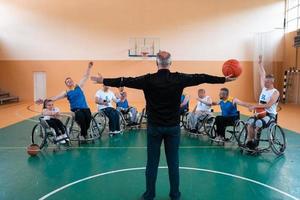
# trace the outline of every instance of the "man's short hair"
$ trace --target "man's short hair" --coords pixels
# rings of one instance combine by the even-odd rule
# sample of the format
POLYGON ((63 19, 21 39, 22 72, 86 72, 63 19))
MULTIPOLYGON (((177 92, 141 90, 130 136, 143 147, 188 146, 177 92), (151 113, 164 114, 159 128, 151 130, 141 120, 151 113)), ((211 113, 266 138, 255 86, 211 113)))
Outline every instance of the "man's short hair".
POLYGON ((171 54, 169 52, 165 51, 159 51, 159 53, 157 53, 157 55, 156 59, 157 65, 159 65, 163 67, 166 67, 171 64, 172 60, 171 62, 171 54))
POLYGON ((229 89, 227 88, 221 88, 221 92, 222 91, 226 92, 227 95, 229 95, 229 89))

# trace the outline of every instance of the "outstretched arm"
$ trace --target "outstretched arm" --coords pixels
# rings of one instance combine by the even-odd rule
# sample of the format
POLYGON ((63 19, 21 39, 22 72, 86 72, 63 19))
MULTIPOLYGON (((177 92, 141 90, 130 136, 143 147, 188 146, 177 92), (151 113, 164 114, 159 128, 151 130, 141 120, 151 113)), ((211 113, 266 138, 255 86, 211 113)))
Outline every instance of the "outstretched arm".
POLYGON ((114 87, 120 87, 124 86, 130 88, 139 89, 143 89, 146 87, 147 83, 147 75, 136 77, 128 77, 110 78, 106 78, 104 79, 101 74, 98 73, 98 76, 92 76, 91 79, 93 81, 96 83, 101 84, 103 83, 104 85, 114 87))
POLYGON ((233 81, 237 78, 232 78, 231 76, 223 77, 213 76, 205 74, 186 74, 180 73, 180 79, 183 86, 184 87, 195 86, 203 83, 207 83, 214 84, 223 83, 231 81, 233 81))
POLYGON ((256 108, 269 108, 278 101, 279 97, 279 93, 280 92, 276 91, 272 94, 271 100, 270 98, 269 102, 266 103, 268 104, 258 104, 250 106, 249 109, 254 110, 256 108))
POLYGON ((89 78, 92 66, 93 66, 93 62, 90 62, 86 71, 82 78, 78 84, 81 88, 84 87, 84 86, 86 82, 89 78))
MULTIPOLYGON (((55 101, 65 98, 67 95, 65 91, 64 91, 59 94, 55 96, 49 98, 49 100, 55 101)), ((34 102, 38 104, 43 104, 44 100, 45 99, 39 99, 34 102)))
POLYGON ((212 101, 211 106, 215 106, 220 105, 220 101, 216 102, 217 101, 212 101))
POLYGON ((65 98, 67 95, 65 91, 64 91, 59 94, 55 96, 49 98, 50 100, 55 101, 65 98))
POLYGON ((240 100, 236 98, 233 100, 233 103, 244 107, 248 108, 252 105, 248 103, 240 100))
POLYGON ((262 55, 260 55, 259 58, 259 63, 258 61, 259 66, 259 70, 260 80, 261 89, 265 88, 264 87, 264 83, 266 74, 265 70, 263 66, 262 59, 262 55))

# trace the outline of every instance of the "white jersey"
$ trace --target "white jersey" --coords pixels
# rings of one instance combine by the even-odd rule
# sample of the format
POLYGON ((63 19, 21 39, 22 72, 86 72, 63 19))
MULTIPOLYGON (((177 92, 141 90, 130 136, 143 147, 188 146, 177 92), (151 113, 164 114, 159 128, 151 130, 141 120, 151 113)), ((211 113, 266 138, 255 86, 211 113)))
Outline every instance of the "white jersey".
MULTIPOLYGON (((53 112, 58 113, 60 112, 59 108, 55 107, 51 110, 45 109, 45 110, 53 112)), ((52 118, 56 118, 53 116, 47 115, 43 115, 43 119, 46 120, 50 120, 52 118)))
MULTIPOLYGON (((267 104, 270 100, 275 91, 279 91, 278 90, 274 88, 269 90, 268 89, 264 87, 262 90, 262 91, 259 98, 259 104, 267 104)), ((269 113, 274 115, 278 114, 277 113, 278 100, 277 102, 273 104, 270 108, 266 108, 267 113, 269 113)))
MULTIPOLYGON (((211 106, 209 106, 199 101, 198 101, 196 109, 196 113, 197 111, 206 112, 210 112, 211 110, 211 106)), ((205 98, 201 98, 202 100, 208 102, 208 101, 210 97, 208 96, 203 97, 205 98)))
POLYGON ((107 105, 103 105, 97 104, 98 110, 99 110, 109 107, 113 107, 112 102, 116 100, 116 98, 113 92, 108 90, 109 91, 105 92, 102 90, 98 90, 95 96, 96 97, 105 101, 109 104, 107 105))

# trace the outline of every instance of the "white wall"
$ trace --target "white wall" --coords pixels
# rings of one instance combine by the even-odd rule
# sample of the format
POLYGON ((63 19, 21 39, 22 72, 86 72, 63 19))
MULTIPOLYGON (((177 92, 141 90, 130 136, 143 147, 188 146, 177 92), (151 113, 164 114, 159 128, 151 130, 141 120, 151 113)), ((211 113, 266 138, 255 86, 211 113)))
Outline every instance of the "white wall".
POLYGON ((153 36, 161 38, 161 48, 171 51, 175 60, 224 60, 228 58, 236 58, 242 60, 253 60, 253 39, 254 33, 273 30, 275 28, 283 26, 284 6, 284 0, 170 0, 100 0, 0 0, 0 60, 69 60, 92 59, 120 60, 127 59, 128 38, 139 36, 153 36))

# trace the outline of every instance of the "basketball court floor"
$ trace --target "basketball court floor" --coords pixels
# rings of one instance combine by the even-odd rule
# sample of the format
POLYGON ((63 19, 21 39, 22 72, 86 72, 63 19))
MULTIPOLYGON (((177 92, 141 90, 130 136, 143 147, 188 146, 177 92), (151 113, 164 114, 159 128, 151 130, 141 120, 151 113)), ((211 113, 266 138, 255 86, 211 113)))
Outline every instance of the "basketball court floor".
MULTIPOLYGON (((121 135, 110 138, 104 132, 101 139, 94 144, 85 144, 79 147, 74 144, 70 150, 54 152, 50 149, 44 150, 36 157, 27 156, 26 149, 31 139, 30 134, 37 116, 0 129, 0 157, 1 161, 0 170, 1 177, 0 182, 0 199, 104 199, 108 200, 131 199, 139 199, 145 188, 145 180, 144 176, 146 157, 146 130, 128 130, 121 135)), ((228 144, 221 146, 211 143, 206 136, 192 137, 182 130, 180 149, 180 167, 182 200, 201 199, 298 199, 300 195, 300 173, 299 169, 300 161, 300 135, 296 132, 285 129, 288 145, 285 155, 277 158, 272 152, 262 154, 258 156, 251 156, 240 152, 235 144, 228 144)), ((168 173, 166 167, 166 160, 162 148, 162 153, 157 184, 157 199, 167 200, 169 187, 168 180, 168 173)))

